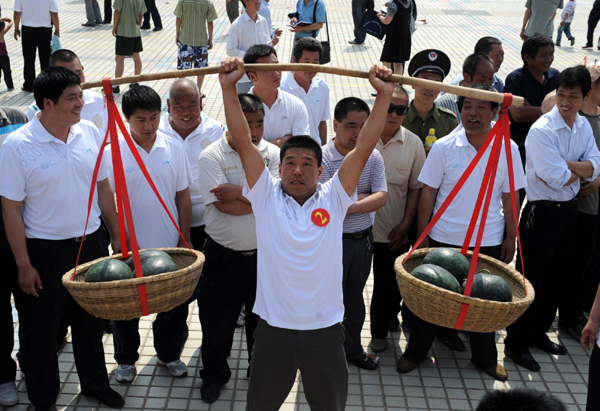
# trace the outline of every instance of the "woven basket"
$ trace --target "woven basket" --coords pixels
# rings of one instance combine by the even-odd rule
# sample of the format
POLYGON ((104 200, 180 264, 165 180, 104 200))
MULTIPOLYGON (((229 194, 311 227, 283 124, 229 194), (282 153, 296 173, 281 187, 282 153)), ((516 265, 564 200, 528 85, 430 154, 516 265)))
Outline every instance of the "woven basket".
MULTIPOLYGON (((490 257, 480 254, 477 263, 477 271, 488 269, 492 274, 501 276, 507 281, 512 292, 513 298, 511 302, 499 302, 465 296, 428 283, 409 274, 412 270, 421 264, 425 256, 433 248, 423 248, 415 251, 404 265, 402 263, 409 253, 404 254, 395 261, 395 269, 397 273, 397 279, 402 297, 410 309, 419 317, 428 322, 449 328, 455 328, 458 317, 463 303, 469 306, 462 330, 478 332, 494 332, 505 328, 521 316, 534 300, 535 294, 533 287, 529 281, 525 279, 527 291, 527 296, 523 286, 523 276, 506 264, 490 257)), ((473 252, 469 251, 466 257, 471 260, 473 252)))
POLYGON ((201 252, 193 250, 193 254, 186 248, 157 248, 170 255, 173 260, 181 269, 176 271, 152 276, 118 281, 88 283, 84 282, 85 275, 92 265, 104 259, 121 259, 121 254, 116 254, 109 257, 104 257, 78 266, 76 277, 72 281, 73 269, 66 273, 62 279, 63 284, 79 305, 89 313, 99 318, 114 320, 128 320, 143 317, 138 289, 138 284, 145 284, 149 310, 150 314, 168 311, 187 301, 192 296, 197 284, 205 258, 201 252))

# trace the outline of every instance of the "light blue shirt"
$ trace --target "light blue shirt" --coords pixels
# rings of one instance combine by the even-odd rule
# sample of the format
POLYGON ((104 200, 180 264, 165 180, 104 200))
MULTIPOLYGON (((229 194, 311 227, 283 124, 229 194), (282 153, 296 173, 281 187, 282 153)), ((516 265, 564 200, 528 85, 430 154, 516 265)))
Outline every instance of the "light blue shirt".
POLYGON ((261 3, 261 6, 258 12, 258 14, 265 18, 267 21, 271 36, 271 38, 273 38, 274 32, 272 24, 271 11, 270 13, 269 5, 267 1, 263 0, 261 3))
MULTIPOLYGON (((325 5, 323 0, 318 0, 318 5, 316 0, 311 0, 306 6, 304 0, 298 0, 297 5, 298 21, 309 22, 314 23, 313 18, 314 9, 316 3, 316 21, 322 23, 326 23, 326 12, 325 5)), ((313 31, 311 30, 309 31, 303 31, 295 33, 295 37, 299 38, 304 37, 313 37, 313 31)), ((315 32, 318 37, 320 29, 315 32)))
POLYGON ((536 121, 532 126, 525 141, 526 155, 526 171, 527 185, 526 190, 528 201, 546 200, 559 202, 572 200, 578 193, 580 188, 579 180, 565 187, 565 185, 571 177, 571 172, 568 168, 566 161, 590 161, 594 169, 592 177, 587 180, 596 179, 600 173, 600 153, 596 145, 592 129, 588 121, 578 114, 572 128, 567 125, 558 109, 554 107, 551 111, 536 121))

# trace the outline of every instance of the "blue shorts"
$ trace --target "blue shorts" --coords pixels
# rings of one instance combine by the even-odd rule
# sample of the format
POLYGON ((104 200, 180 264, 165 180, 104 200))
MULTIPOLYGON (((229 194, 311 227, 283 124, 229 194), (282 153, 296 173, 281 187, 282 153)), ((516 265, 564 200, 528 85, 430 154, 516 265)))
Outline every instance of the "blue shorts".
POLYGON ((208 45, 204 46, 189 46, 182 43, 178 41, 178 56, 177 69, 181 70, 206 67, 208 66, 208 45))

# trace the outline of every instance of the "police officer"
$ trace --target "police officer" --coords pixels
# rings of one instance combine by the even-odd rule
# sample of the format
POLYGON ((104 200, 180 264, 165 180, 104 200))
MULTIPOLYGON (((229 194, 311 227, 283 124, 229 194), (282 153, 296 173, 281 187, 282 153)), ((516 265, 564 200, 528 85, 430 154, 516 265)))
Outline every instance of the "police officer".
MULTIPOLYGON (((422 141, 425 141, 430 129, 434 129, 437 138, 444 137, 459 125, 456 115, 450 110, 443 108, 437 107, 434 103, 440 92, 435 90, 414 86, 414 98, 409 105, 409 112, 402 124, 402 126, 420 137, 422 141)), ((427 49, 416 54, 410 61, 408 69, 408 74, 412 77, 421 78, 433 81, 442 82, 449 73, 451 66, 450 60, 444 52, 432 49, 427 49)))

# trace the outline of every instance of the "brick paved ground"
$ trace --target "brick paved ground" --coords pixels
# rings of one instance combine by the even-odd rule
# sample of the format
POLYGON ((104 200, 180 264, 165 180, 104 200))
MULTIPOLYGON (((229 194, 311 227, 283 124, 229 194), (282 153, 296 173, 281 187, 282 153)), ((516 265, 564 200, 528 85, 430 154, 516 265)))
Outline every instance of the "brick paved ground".
MULTIPOLYGON (((568 347, 569 355, 551 356, 533 348, 534 357, 541 363, 542 373, 531 373, 504 359, 503 348, 504 331, 497 335, 499 361, 503 362, 510 376, 507 383, 496 382, 470 364, 470 353, 454 353, 439 343, 434 343, 430 359, 410 374, 401 376, 395 371, 395 364, 406 344, 406 331, 389 333, 390 348, 383 354, 380 368, 376 371, 363 371, 351 365, 348 410, 473 410, 486 390, 525 386, 555 393, 573 410, 585 409, 588 355, 577 342, 553 328, 550 337, 568 347)), ((190 375, 183 379, 172 379, 163 367, 157 367, 150 326, 152 318, 143 318, 140 324, 142 339, 141 358, 137 365, 138 377, 131 385, 120 385, 114 380, 113 337, 105 336, 106 359, 113 387, 126 396, 126 409, 244 410, 248 382, 246 378, 247 359, 243 334, 238 329, 229 362, 233 372, 232 379, 223 389, 221 399, 210 406, 200 401, 199 350, 202 336, 195 303, 189 317, 190 336, 181 358, 188 364, 190 375)), ((428 24, 419 26, 413 38, 413 53, 431 47, 446 51, 452 60, 451 78, 461 71, 462 61, 471 52, 476 40, 485 35, 493 35, 503 39, 506 59, 499 74, 503 77, 521 65, 519 32, 524 9, 522 0, 493 1, 489 0, 418 0, 420 19, 427 19, 428 24)), ((110 25, 84 29, 85 16, 83 1, 59 0, 62 46, 73 50, 81 57, 88 80, 114 74, 114 43, 110 25)), ((383 44, 370 36, 364 46, 352 46, 346 42, 352 38, 353 26, 349 0, 327 0, 332 48, 332 65, 364 70, 378 60, 383 44)), ((145 73, 176 69, 176 53, 173 10, 177 1, 156 0, 166 29, 156 33, 149 31, 143 33, 144 50, 142 57, 145 73)), ((58 406, 70 410, 99 409, 99 403, 78 395, 79 386, 73 363, 72 346, 68 343, 59 357, 62 386, 58 406)), ((593 0, 579 0, 572 30, 577 40, 575 47, 557 48, 554 66, 559 69, 581 63, 586 55, 580 48, 585 43, 586 21, 593 0)), ((8 36, 7 44, 11 59, 16 90, 9 93, 0 85, 0 105, 24 109, 32 102, 32 95, 19 91, 22 81, 22 61, 19 44, 8 36)), ((340 99, 347 96, 359 96, 372 103, 369 84, 364 80, 323 75, 331 88, 331 108, 340 99)), ((225 44, 229 27, 224 0, 215 0, 219 17, 215 25, 215 46, 210 55, 210 63, 215 64, 225 57, 225 44)), ((206 79, 203 91, 207 94, 205 110, 212 117, 224 122, 218 79, 212 75, 206 79)), ((285 27, 287 14, 295 8, 293 0, 270 0, 274 25, 285 27)), ((287 410, 309 410, 299 380, 282 409, 287 410)), ((280 61, 289 61, 292 36, 287 32, 278 47, 280 61)), ((171 80, 148 82, 165 99, 171 80)), ((11 409, 26 410, 29 406, 22 380, 19 385, 21 403, 11 409)), ((1 0, 4 16, 12 16, 12 1, 1 0)), ((370 339, 368 321, 363 328, 363 345, 367 345, 370 339)), ((372 290, 372 278, 365 289, 365 300, 368 307, 372 290)), ((133 62, 127 61, 125 74, 133 73, 133 62)), ((596 50, 588 51, 592 60, 600 55, 596 50)), ((15 338, 17 342, 18 319, 15 311, 15 338)))

